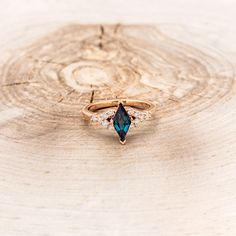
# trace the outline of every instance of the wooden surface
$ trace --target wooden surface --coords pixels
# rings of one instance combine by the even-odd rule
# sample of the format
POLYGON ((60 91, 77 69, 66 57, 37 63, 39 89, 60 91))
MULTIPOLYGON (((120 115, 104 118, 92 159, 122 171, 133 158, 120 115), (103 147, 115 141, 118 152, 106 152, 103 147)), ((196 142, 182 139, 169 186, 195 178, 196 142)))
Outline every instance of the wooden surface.
POLYGON ((123 3, 118 1, 91 1, 90 5, 82 1, 40 1, 36 3, 23 1, 19 3, 3 1, 1 11, 0 64, 1 91, 0 96, 0 235, 7 236, 134 236, 217 236, 234 236, 236 232, 236 148, 235 46, 234 4, 230 1, 199 1, 168 1, 147 5, 144 1, 123 3), (90 101, 93 92, 95 101, 117 97, 139 98, 154 101, 158 109, 156 117, 129 132, 126 145, 120 145, 115 132, 90 126, 82 119, 81 108, 90 101))

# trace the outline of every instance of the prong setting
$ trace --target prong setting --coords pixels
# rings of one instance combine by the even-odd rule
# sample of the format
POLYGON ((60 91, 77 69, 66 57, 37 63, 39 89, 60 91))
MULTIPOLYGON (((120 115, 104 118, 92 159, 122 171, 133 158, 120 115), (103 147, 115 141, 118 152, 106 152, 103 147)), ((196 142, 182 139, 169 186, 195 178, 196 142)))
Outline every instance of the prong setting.
POLYGON ((126 139, 123 141, 119 139, 120 143, 123 145, 125 145, 126 141, 126 139))

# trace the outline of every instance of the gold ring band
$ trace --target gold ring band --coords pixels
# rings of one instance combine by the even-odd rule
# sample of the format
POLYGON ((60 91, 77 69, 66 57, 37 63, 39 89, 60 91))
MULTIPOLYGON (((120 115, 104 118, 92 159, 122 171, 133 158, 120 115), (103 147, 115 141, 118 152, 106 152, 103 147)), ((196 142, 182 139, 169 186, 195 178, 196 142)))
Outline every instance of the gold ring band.
POLYGON ((96 102, 87 105, 83 108, 82 112, 84 116, 84 117, 89 119, 93 116, 94 112, 98 111, 98 110, 112 107, 116 107, 121 103, 124 105, 122 106, 127 106, 136 108, 147 111, 153 114, 155 111, 156 107, 154 103, 148 101, 129 99, 111 99, 113 100, 108 100, 96 102))

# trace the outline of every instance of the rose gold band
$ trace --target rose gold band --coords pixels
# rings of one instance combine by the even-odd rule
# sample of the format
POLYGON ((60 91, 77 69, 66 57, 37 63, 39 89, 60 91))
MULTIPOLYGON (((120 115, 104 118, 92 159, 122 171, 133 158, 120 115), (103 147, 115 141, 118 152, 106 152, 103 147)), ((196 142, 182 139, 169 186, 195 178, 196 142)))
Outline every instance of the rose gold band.
POLYGON ((153 114, 155 111, 156 107, 154 103, 148 101, 129 99, 114 99, 112 100, 108 100, 96 102, 87 105, 83 108, 82 112, 85 117, 85 118, 90 119, 96 111, 107 108, 112 107, 116 107, 121 103, 125 106, 136 108, 141 110, 149 112, 151 114, 153 114))

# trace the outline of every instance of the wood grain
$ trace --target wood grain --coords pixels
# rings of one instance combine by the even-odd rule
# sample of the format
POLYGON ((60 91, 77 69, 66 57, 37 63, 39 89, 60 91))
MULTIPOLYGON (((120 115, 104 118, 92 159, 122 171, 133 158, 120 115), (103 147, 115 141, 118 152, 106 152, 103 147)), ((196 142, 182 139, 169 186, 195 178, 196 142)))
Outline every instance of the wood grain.
MULTIPOLYGON (((90 25, 70 24, 48 33, 34 41, 12 52, 2 64, 0 69, 1 85, 0 103, 1 107, 0 138, 0 235, 90 235, 162 235, 166 236, 201 235, 236 235, 236 201, 235 156, 236 152, 235 79, 235 65, 228 57, 214 49, 197 43, 193 36, 188 41, 184 31, 178 32, 178 38, 166 34, 160 25, 132 25, 114 24, 90 25), (95 101, 120 97, 138 98, 154 101, 158 108, 156 118, 142 124, 138 129, 130 131, 126 146, 120 146, 113 131, 91 127, 82 119, 81 108, 90 101, 92 94, 95 101)), ((178 30, 174 27, 168 26, 170 31, 178 30)))

